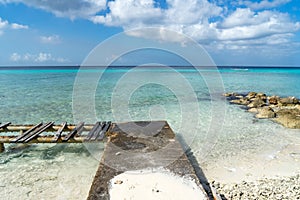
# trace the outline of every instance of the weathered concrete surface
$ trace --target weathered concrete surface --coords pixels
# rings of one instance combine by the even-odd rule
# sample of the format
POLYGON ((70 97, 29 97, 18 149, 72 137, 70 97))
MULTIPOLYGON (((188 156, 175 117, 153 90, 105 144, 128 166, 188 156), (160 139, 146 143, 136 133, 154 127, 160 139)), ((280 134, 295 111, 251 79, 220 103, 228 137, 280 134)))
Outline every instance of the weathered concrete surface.
POLYGON ((157 121, 155 122, 134 122, 114 124, 108 134, 108 140, 98 169, 94 179, 89 193, 88 200, 94 200, 98 199, 105 200, 109 199, 109 182, 113 177, 126 171, 160 168, 167 169, 175 174, 186 177, 192 178, 202 191, 205 193, 197 177, 194 169, 184 152, 181 145, 166 121, 157 121))

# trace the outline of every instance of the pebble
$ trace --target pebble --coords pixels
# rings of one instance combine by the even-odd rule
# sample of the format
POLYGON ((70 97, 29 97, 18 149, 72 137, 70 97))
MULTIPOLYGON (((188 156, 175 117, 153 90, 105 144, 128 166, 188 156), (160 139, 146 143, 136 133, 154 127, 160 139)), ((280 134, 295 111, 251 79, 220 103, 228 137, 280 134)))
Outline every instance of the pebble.
POLYGON ((300 175, 283 178, 269 179, 266 178, 253 182, 242 181, 244 182, 237 184, 236 183, 232 184, 221 184, 217 182, 213 181, 212 185, 219 194, 227 199, 238 200, 253 200, 282 199, 300 199, 300 175))

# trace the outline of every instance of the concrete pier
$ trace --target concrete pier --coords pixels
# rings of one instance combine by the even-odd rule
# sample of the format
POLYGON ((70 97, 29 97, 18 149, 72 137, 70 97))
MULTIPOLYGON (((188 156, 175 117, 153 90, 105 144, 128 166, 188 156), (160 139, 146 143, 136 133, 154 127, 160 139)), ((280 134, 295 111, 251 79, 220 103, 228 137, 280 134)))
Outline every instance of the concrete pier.
MULTIPOLYGON (((128 171, 150 169, 163 169, 169 171, 175 175, 193 180, 203 193, 206 200, 208 198, 198 178, 192 165, 188 159, 182 147, 171 128, 166 121, 156 121, 154 122, 138 122, 118 123, 113 125, 107 135, 108 139, 97 171, 88 195, 88 200, 109 200, 110 198, 109 192, 111 179, 118 175, 128 171)), ((123 199, 127 197, 119 197, 123 199)))

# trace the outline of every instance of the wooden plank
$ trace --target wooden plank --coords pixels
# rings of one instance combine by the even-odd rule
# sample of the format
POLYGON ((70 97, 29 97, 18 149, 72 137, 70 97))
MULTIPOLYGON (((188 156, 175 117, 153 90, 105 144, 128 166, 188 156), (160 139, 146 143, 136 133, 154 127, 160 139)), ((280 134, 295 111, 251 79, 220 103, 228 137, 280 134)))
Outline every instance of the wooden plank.
POLYGON ((61 126, 61 129, 60 127, 56 134, 55 139, 54 137, 53 142, 57 142, 61 137, 61 135, 63 131, 67 124, 67 122, 63 122, 61 126))
POLYGON ((108 130, 111 124, 111 121, 110 121, 106 123, 104 127, 96 138, 96 140, 103 140, 105 136, 105 134, 108 130))
POLYGON ((99 127, 101 124, 100 122, 96 122, 96 123, 93 127, 92 129, 88 134, 86 138, 87 141, 91 139, 96 131, 99 127))
POLYGON ((14 138, 16 139, 11 142, 17 142, 29 134, 37 128, 41 126, 43 124, 41 123, 38 124, 28 130, 23 134, 19 136, 16 138, 14 138))
POLYGON ((4 129, 5 128, 12 123, 10 122, 6 122, 8 123, 0 124, 0 129, 4 129))
POLYGON ((37 132, 41 129, 46 125, 50 123, 49 122, 45 124, 43 124, 32 131, 26 135, 22 138, 17 141, 20 143, 26 142, 24 141, 27 139, 37 132))
POLYGON ((25 140, 25 144, 26 143, 35 138, 40 134, 46 130, 48 128, 54 124, 54 122, 49 122, 47 123, 41 127, 37 130, 31 133, 30 136, 27 137, 22 139, 23 140, 25 140))
POLYGON ((95 141, 101 131, 104 127, 106 123, 105 120, 103 123, 102 121, 100 125, 94 133, 92 137, 91 136, 90 141, 95 141))
POLYGON ((84 122, 82 122, 78 124, 66 137, 62 139, 63 142, 67 142, 69 139, 74 137, 78 131, 79 131, 83 128, 84 124, 84 122))

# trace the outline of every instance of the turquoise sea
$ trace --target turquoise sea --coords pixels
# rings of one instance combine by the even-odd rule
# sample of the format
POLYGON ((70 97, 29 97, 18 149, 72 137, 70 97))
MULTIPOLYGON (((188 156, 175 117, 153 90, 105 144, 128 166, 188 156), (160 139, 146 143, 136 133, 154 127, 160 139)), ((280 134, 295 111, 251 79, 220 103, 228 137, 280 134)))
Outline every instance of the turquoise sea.
MULTIPOLYGON (((256 120, 253 116, 236 105, 231 105, 225 101, 221 90, 214 90, 215 86, 210 85, 215 82, 225 92, 233 92, 246 93, 252 91, 263 92, 268 95, 293 96, 300 98, 300 68, 268 67, 229 67, 209 68, 175 67, 171 68, 161 67, 143 67, 133 71, 133 67, 119 67, 79 69, 75 67, 1 67, 0 72, 0 122, 11 122, 15 124, 29 124, 50 121, 58 123, 65 121, 72 123, 81 120, 92 124, 96 120, 117 121, 140 120, 167 120, 175 132, 183 137, 191 148, 198 161, 211 179, 221 179, 222 170, 232 173, 239 172, 240 169, 249 174, 256 170, 254 162, 261 162, 264 168, 279 157, 287 147, 300 155, 300 131, 287 129, 269 120, 256 120), (96 83, 96 90, 92 89, 90 81, 101 72, 101 80, 96 83), (213 127, 214 122, 218 123, 218 132, 213 127), (130 90, 126 90, 133 85, 137 86, 130 90), (158 84, 157 80, 166 80, 158 84), (188 90, 183 83, 188 83, 188 90), (78 79, 78 75, 86 78, 78 79), (248 171, 245 166, 250 167, 248 171)), ((26 147, 15 145, 7 145, 6 152, 0 155, 0 196, 4 196, 8 199, 17 199, 14 195, 30 199, 34 197, 48 199, 82 199, 87 195, 88 189, 98 164, 99 156, 81 144, 65 145, 42 145, 26 147)), ((300 170, 295 166, 291 166, 290 170, 300 170)), ((103 145, 99 145, 99 151, 100 155, 103 145)), ((278 167, 278 176, 282 172, 278 167)), ((236 177, 233 173, 227 177, 236 177)))

